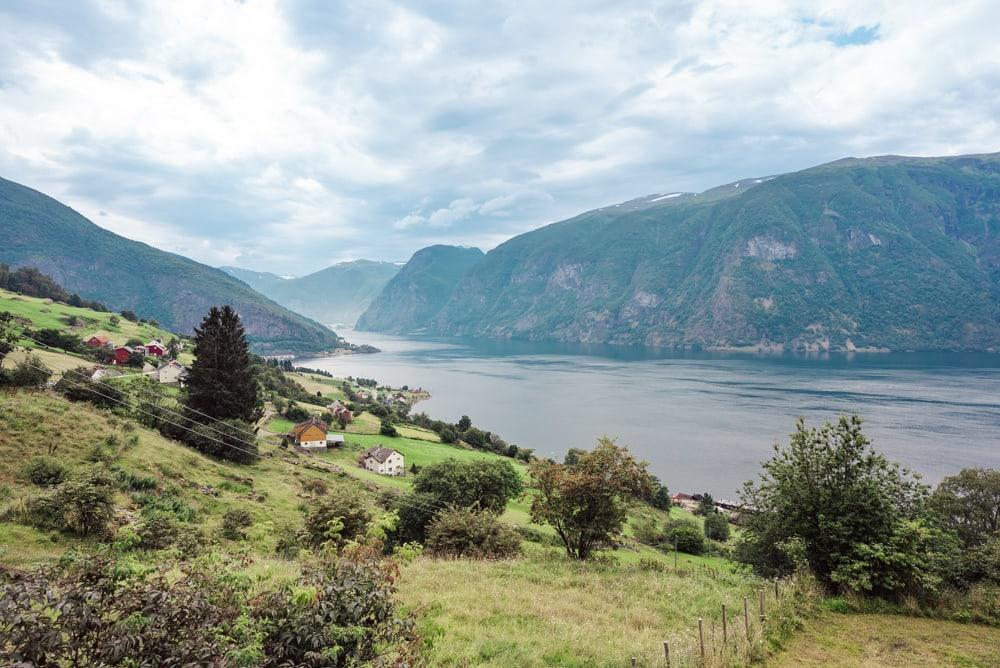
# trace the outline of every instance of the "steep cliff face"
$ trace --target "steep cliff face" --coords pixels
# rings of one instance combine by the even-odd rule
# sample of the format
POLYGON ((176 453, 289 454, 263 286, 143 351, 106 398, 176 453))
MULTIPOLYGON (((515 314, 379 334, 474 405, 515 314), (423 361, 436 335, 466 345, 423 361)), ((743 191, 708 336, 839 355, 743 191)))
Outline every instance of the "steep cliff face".
POLYGON ((698 194, 656 195, 591 212, 514 238, 495 249, 467 273, 440 311, 421 327, 439 334, 601 342, 699 348, 769 347, 804 350, 872 348, 900 350, 952 349, 989 350, 1000 348, 1000 154, 923 159, 892 157, 840 161, 791 174, 746 180, 698 194))
POLYGON ((395 333, 421 331, 435 317, 450 297, 455 287, 468 271, 483 259, 484 253, 476 248, 436 245, 418 251, 384 288, 358 320, 356 327, 361 330, 395 333))
POLYGON ((313 352, 332 349, 339 343, 336 334, 326 327, 286 309, 261 295, 242 282, 219 270, 114 234, 97 226, 70 208, 43 194, 7 180, 0 179, 0 261, 13 266, 34 266, 54 278, 67 289, 116 309, 130 309, 145 317, 154 318, 171 331, 190 333, 211 306, 229 304, 239 311, 255 351, 263 353, 282 352, 313 352))

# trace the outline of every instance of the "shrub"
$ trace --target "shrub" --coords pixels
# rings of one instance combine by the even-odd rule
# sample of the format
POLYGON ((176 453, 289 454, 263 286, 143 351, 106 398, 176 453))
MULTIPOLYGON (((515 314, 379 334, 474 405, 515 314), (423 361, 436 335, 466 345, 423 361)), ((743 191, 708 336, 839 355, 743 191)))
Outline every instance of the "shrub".
POLYGON ((499 559, 515 557, 521 553, 521 539, 517 532, 491 513, 476 512, 465 507, 441 511, 428 526, 426 546, 430 554, 441 557, 466 557, 484 559, 499 559))
POLYGON ((23 473, 32 483, 41 487, 53 487, 62 483, 66 480, 68 473, 68 468, 53 458, 42 456, 37 456, 28 461, 23 468, 23 473))
POLYGON ((412 542, 424 543, 426 539, 426 529, 440 509, 438 500, 435 495, 419 492, 412 492, 398 499, 395 506, 398 517, 396 529, 392 534, 393 542, 397 544, 412 542))
POLYGON ((104 384, 98 384, 89 378, 87 367, 80 367, 65 372, 53 388, 72 401, 85 401, 102 408, 113 409, 127 403, 125 395, 117 388, 104 384))
POLYGON ((714 512, 707 515, 704 522, 704 533, 707 538, 715 541, 724 542, 728 540, 730 535, 730 529, 728 519, 725 515, 719 512, 714 512))
POLYGON ((107 472, 99 468, 94 468, 77 474, 61 484, 50 494, 35 500, 31 509, 31 514, 36 525, 45 528, 51 528, 82 536, 105 535, 114 513, 114 484, 107 472))
POLYGON ((305 527, 311 542, 315 545, 321 545, 329 540, 335 544, 352 539, 365 532, 372 517, 368 499, 353 486, 342 486, 334 489, 310 508, 306 514, 305 527))
POLYGON ((245 538, 245 529, 253 525, 253 515, 247 510, 243 508, 231 508, 224 513, 221 526, 222 534, 225 538, 232 540, 241 540, 245 538))
POLYGON ((383 418, 380 422, 380 429, 379 433, 384 436, 391 437, 395 437, 399 436, 398 431, 394 425, 389 421, 383 418))
POLYGON ((650 519, 647 519, 638 521, 633 529, 633 533, 637 541, 642 544, 654 546, 663 542, 664 538, 664 534, 662 530, 654 520, 650 519))
POLYGON ((665 531, 665 539, 675 550, 689 554, 699 555, 705 552, 705 538, 697 523, 691 520, 672 520, 667 523, 665 531))
POLYGON ((171 514, 161 511, 156 511, 145 516, 137 529, 140 540, 140 547, 144 549, 160 549, 168 547, 173 544, 179 532, 179 527, 177 522, 171 514))
POLYGON ((523 483, 516 469, 509 462, 497 460, 484 460, 462 461, 450 459, 423 467, 415 477, 413 491, 431 494, 440 503, 464 507, 476 507, 482 510, 501 513, 509 500, 519 495, 523 489, 523 483))
POLYGON ((13 370, 0 373, 0 385, 5 384, 15 387, 26 388, 36 388, 45 386, 51 376, 52 372, 37 355, 28 354, 24 361, 18 362, 13 370))

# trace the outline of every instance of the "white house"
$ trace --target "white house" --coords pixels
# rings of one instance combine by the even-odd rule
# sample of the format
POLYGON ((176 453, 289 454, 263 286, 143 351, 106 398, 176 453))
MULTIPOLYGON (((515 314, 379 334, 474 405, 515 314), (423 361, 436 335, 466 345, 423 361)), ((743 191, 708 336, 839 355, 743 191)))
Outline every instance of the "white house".
POLYGON ((187 368, 174 360, 160 366, 156 371, 156 378, 159 383, 180 383, 182 384, 187 375, 187 368))
POLYGON ((404 463, 404 458, 402 454, 390 448, 380 447, 373 447, 366 451, 362 456, 361 461, 361 465, 368 470, 384 475, 398 476, 403 475, 405 470, 404 463))

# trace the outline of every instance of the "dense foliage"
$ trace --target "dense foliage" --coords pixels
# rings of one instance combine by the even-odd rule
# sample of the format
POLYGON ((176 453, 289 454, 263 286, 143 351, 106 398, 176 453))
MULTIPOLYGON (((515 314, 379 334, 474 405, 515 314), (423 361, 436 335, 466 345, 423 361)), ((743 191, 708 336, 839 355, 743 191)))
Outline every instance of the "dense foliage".
POLYGON ((861 419, 855 415, 818 428, 808 428, 800 419, 786 447, 775 446, 775 455, 765 463, 759 480, 745 485, 744 501, 754 511, 747 514, 743 536, 736 554, 764 575, 788 573, 801 562, 829 589, 858 591, 893 596, 902 593, 905 581, 921 578, 918 572, 933 565, 936 557, 927 551, 935 549, 935 542, 921 520, 927 488, 875 450, 862 431, 861 419))
POLYGON ((516 469, 506 461, 481 459, 465 461, 448 459, 420 469, 414 480, 413 486, 414 492, 431 495, 441 504, 477 509, 502 514, 508 501, 518 496, 523 490, 523 483, 516 469))
POLYGON ((426 547, 429 554, 441 557, 488 559, 499 559, 517 556, 521 553, 520 537, 516 530, 502 521, 492 513, 479 512, 468 508, 454 508, 440 512, 427 527, 426 547))
POLYGON ((75 293, 68 292, 53 279, 32 267, 21 267, 12 271, 7 264, 0 263, 0 289, 28 296, 50 299, 54 301, 77 307, 81 307, 103 312, 108 310, 104 305, 98 302, 84 299, 75 293))
POLYGON ((307 566, 294 585, 266 586, 262 592, 220 559, 200 565, 182 562, 144 569, 105 558, 79 558, 60 566, 28 572, 0 571, 0 659, 12 665, 244 666, 383 666, 411 664, 416 641, 411 620, 399 614, 394 598, 396 567, 373 554, 359 553, 348 558, 307 566))
POLYGON ((569 466, 550 461, 535 461, 530 468, 533 485, 539 492, 532 498, 531 515, 533 521, 553 526, 563 543, 568 555, 573 558, 587 559, 595 549, 613 544, 620 535, 627 516, 627 503, 630 498, 647 496, 652 493, 653 483, 644 462, 637 462, 625 448, 618 446, 609 439, 603 437, 593 451, 578 455, 574 464, 569 466))

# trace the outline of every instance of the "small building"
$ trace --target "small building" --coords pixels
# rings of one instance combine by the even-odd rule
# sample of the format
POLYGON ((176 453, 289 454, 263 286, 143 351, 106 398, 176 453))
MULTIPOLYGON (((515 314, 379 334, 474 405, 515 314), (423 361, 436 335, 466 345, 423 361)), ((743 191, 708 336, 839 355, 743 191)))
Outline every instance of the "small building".
POLYGON ((377 446, 370 449, 364 452, 361 458, 361 465, 368 470, 384 475, 397 476, 403 475, 405 471, 403 455, 393 449, 377 446))
POLYGON ((179 384, 183 385, 188 373, 188 369, 177 361, 173 360, 160 366, 156 371, 156 378, 159 383, 170 384, 179 384))
POLYGON ((122 375, 118 371, 99 366, 95 366, 87 374, 91 380, 98 381, 103 379, 116 377, 122 375))
POLYGON ((94 335, 85 341, 85 343, 88 347, 95 348, 100 348, 109 346, 110 341, 108 337, 104 335, 94 335))
POLYGON ((304 449, 327 448, 327 440, 328 426, 322 421, 315 417, 311 417, 306 420, 295 425, 292 430, 291 435, 296 446, 304 449))
POLYGON ((675 493, 671 498, 672 502, 676 505, 681 507, 687 510, 692 511, 697 508, 698 504, 697 500, 693 496, 683 493, 675 493))
POLYGON ((160 342, 155 340, 145 345, 146 354, 158 357, 163 357, 167 351, 165 346, 160 342))
POLYGON ((126 346, 121 346, 114 349, 113 353, 114 355, 113 360, 113 364, 118 365, 122 365, 126 364, 130 357, 135 351, 132 347, 126 346))
POLYGON ((328 448, 341 447, 345 444, 345 439, 343 434, 335 433, 327 433, 326 440, 326 445, 328 448))
POLYGON ((353 421, 353 412, 345 406, 338 400, 328 405, 326 408, 338 419, 343 418, 345 423, 349 423, 353 421))

